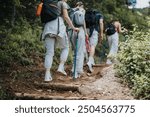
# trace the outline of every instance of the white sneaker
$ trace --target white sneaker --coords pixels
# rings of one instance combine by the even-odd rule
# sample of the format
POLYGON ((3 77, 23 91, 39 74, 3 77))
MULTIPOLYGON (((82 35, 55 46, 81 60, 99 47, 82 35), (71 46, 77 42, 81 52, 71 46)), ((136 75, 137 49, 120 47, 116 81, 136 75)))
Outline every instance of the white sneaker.
POLYGON ((95 62, 93 60, 92 65, 95 65, 95 62))
POLYGON ((106 63, 107 65, 111 65, 112 63, 110 59, 107 59, 106 63))
POLYGON ((75 77, 73 72, 73 78, 77 79, 78 78, 80 77, 78 73, 76 71, 75 73, 75 77))
POLYGON ((67 73, 63 70, 59 68, 58 69, 57 71, 62 74, 66 76, 67 76, 67 73))
POLYGON ((57 71, 58 72, 63 75, 67 76, 67 74, 64 70, 64 65, 62 64, 60 64, 57 71))
POLYGON ((51 76, 50 71, 46 71, 45 76, 44 82, 45 81, 52 81, 52 77, 51 76))
POLYGON ((90 64, 95 65, 94 58, 93 57, 89 57, 89 63, 92 63, 90 64))
POLYGON ((93 72, 92 64, 91 64, 88 62, 87 64, 90 71, 91 72, 93 72))
POLYGON ((74 71, 74 65, 71 70, 72 74, 74 71))

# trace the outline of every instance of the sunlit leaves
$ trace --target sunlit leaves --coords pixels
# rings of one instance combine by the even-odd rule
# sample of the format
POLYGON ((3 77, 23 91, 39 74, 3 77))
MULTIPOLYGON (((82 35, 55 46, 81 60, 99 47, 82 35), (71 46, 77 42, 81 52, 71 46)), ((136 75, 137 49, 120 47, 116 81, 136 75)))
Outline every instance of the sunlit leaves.
POLYGON ((139 30, 137 26, 135 24, 133 30, 133 31, 130 32, 130 35, 128 35, 128 38, 126 42, 122 42, 120 45, 120 50, 118 56, 119 64, 116 65, 118 75, 129 83, 132 88, 133 86, 133 94, 136 98, 149 99, 150 99, 150 60, 150 31, 146 32, 142 31, 144 30, 139 30))

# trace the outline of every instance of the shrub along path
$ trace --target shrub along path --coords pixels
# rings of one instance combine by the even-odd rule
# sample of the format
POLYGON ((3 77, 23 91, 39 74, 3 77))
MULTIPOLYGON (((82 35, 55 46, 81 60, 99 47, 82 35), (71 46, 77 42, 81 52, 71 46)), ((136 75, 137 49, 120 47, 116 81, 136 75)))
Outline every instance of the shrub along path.
POLYGON ((94 68, 94 72, 91 74, 86 72, 88 72, 86 65, 84 68, 86 73, 85 75, 80 78, 74 81, 71 76, 70 69, 72 68, 69 66, 67 66, 66 70, 68 74, 68 76, 62 76, 56 72, 56 68, 52 71, 53 75, 53 81, 51 82, 43 82, 44 75, 44 71, 45 72, 43 68, 40 69, 39 67, 32 69, 34 68, 29 68, 22 71, 20 71, 12 72, 9 77, 3 79, 3 83, 15 98, 16 99, 75 99, 126 99, 133 99, 132 95, 131 97, 131 92, 128 87, 122 84, 119 78, 115 77, 113 67, 114 66, 96 65, 94 68))

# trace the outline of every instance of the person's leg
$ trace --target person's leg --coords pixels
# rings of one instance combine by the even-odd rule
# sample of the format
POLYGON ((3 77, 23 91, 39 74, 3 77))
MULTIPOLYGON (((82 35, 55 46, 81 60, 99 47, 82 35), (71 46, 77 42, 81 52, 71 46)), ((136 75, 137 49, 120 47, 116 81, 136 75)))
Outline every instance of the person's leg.
POLYGON ((64 69, 64 65, 67 60, 69 52, 69 47, 65 47, 67 48, 63 48, 61 51, 60 59, 60 63, 57 71, 61 72, 62 74, 67 75, 67 74, 64 69))
POLYGON ((78 45, 77 56, 77 60, 76 65, 77 63, 76 67, 77 65, 76 70, 78 73, 78 74, 82 74, 83 72, 84 59, 85 47, 85 34, 83 28, 80 28, 80 31, 78 35, 78 45))
POLYGON ((55 38, 50 38, 48 35, 45 40, 45 44, 46 52, 45 58, 44 65, 46 69, 45 78, 44 80, 47 81, 51 81, 52 79, 50 71, 52 64, 53 60, 54 52, 55 38))
POLYGON ((118 33, 115 33, 114 37, 113 35, 112 44, 112 52, 111 52, 113 57, 112 62, 115 62, 116 61, 116 57, 118 50, 118 46, 119 38, 118 33))
POLYGON ((85 58, 84 59, 87 64, 88 60, 88 53, 86 49, 85 48, 84 55, 85 58))
POLYGON ((110 49, 107 59, 108 57, 106 64, 112 64, 113 61, 115 61, 115 59, 118 49, 118 39, 119 41, 118 33, 116 33, 114 34, 108 38, 108 40, 110 49))
MULTIPOLYGON (((79 75, 83 73, 84 58, 85 48, 85 34, 83 28, 80 28, 80 31, 77 36, 77 33, 73 36, 76 36, 74 38, 74 42, 76 46, 75 47, 77 47, 76 59, 75 62, 77 63, 73 63, 72 72, 74 72, 74 64, 76 64, 75 73, 75 78, 77 78, 81 76, 79 75), (77 37, 78 37, 78 39, 77 46, 76 44, 77 37)), ((75 60, 75 56, 74 54, 74 58, 75 60)))
POLYGON ((114 37, 113 35, 112 44, 112 52, 115 56, 117 54, 118 50, 118 46, 119 38, 118 33, 115 33, 114 37))
POLYGON ((91 50, 89 56, 89 62, 93 65, 95 65, 94 58, 95 52, 95 48, 97 48, 93 45, 91 45, 91 50))
POLYGON ((109 51, 109 55, 108 53, 106 64, 110 65, 111 64, 112 64, 111 60, 111 56, 112 46, 112 36, 108 36, 107 38, 108 38, 109 51))
POLYGON ((94 29, 92 36, 90 38, 90 42, 91 48, 90 49, 89 60, 87 64, 89 68, 90 71, 93 72, 92 65, 95 65, 94 59, 95 49, 98 42, 98 32, 95 30, 94 29))
POLYGON ((108 43, 110 51, 111 50, 110 47, 111 49, 112 43, 112 37, 110 36, 106 37, 108 38, 108 43))
POLYGON ((63 74, 63 75, 67 75, 67 74, 64 69, 64 65, 67 60, 69 52, 69 43, 67 34, 65 33, 63 38, 57 40, 57 44, 60 45, 57 47, 61 48, 60 61, 60 63, 57 71, 63 74))
MULTIPOLYGON (((75 73, 75 78, 81 77, 80 76, 80 74, 83 74, 83 70, 84 60, 84 52, 81 51, 84 51, 80 49, 82 48, 81 47, 77 48, 76 62, 77 63, 73 63, 72 72, 74 72, 74 64, 76 64, 75 73)), ((82 41, 81 40, 80 38, 78 43, 82 41)), ((75 60, 75 55, 74 58, 75 60)), ((80 43, 79 47, 80 45, 81 45, 80 43)))
POLYGON ((92 47, 91 45, 91 51, 89 56, 89 60, 88 60, 87 64, 89 68, 90 72, 94 72, 93 71, 92 65, 96 64, 94 62, 94 58, 93 54, 94 56, 95 47, 92 47))

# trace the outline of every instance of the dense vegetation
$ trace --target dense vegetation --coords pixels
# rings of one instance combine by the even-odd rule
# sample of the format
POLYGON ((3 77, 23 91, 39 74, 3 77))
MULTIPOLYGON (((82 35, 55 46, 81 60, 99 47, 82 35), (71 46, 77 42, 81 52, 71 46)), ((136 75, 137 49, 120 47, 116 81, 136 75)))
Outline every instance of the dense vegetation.
MULTIPOLYGON (((39 58, 43 59, 44 55, 44 50, 43 43, 39 40, 41 31, 42 29, 42 25, 40 22, 40 18, 36 17, 35 15, 36 7, 40 0, 1 0, 0 3, 0 11, 2 11, 0 15, 0 37, 1 41, 0 44, 0 67, 1 65, 0 71, 3 73, 8 71, 8 73, 12 69, 17 66, 22 66, 35 65, 35 61, 39 58)), ((133 30, 132 24, 137 24, 139 29, 143 29, 136 33, 131 33, 133 34, 129 39, 133 40, 139 44, 140 40, 135 39, 140 37, 137 36, 140 36, 144 34, 150 26, 147 25, 147 16, 149 12, 148 8, 143 10, 140 9, 136 10, 129 9, 123 0, 82 0, 85 4, 85 8, 87 9, 92 7, 93 8, 97 8, 104 16, 104 22, 106 25, 108 21, 109 22, 111 18, 116 18, 120 20, 123 26, 129 29, 129 30, 133 30)), ((97 51, 97 55, 100 56, 102 60, 105 60, 106 54, 108 50, 107 40, 104 40, 102 45, 100 49, 99 46, 96 51, 97 51)), ((140 83, 134 82, 132 81, 131 85, 132 83, 136 84, 134 88, 135 94, 138 97, 142 97, 139 95, 148 95, 142 93, 145 92, 150 89, 147 88, 145 89, 142 88, 140 83), (136 89, 140 89, 140 93, 139 90, 136 89)), ((139 75, 135 74, 135 78, 132 79, 137 79, 140 77, 144 78, 142 79, 147 79, 145 75, 141 74, 139 75)), ((70 6, 74 6, 74 4, 79 0, 67 0, 70 5, 70 6)), ((133 48, 138 50, 143 48, 140 46, 136 46, 133 48)), ((125 36, 121 35, 121 40, 124 41, 124 37, 125 36)), ((136 56, 130 54, 129 53, 130 57, 131 58, 136 56)), ((57 58, 55 58, 56 63, 58 62, 57 58)), ((127 44, 131 44, 129 40, 127 44)), ((125 66, 121 68, 123 69, 127 66, 125 66)), ((143 40, 146 37, 142 37, 143 40)), ((124 65, 122 62, 120 65, 124 65)), ((141 65, 147 65, 147 63, 141 65)), ((145 42, 142 41, 144 45, 145 42)), ((126 74, 125 76, 129 74, 123 73, 126 74)), ((123 50, 122 53, 124 54, 123 50)), ((144 73, 147 72, 146 70, 144 73)), ((143 60, 145 60, 144 57, 143 60)), ((69 61, 70 63, 70 58, 69 61)), ((120 70, 119 73, 121 72, 120 70)), ((139 71, 142 72, 144 71, 139 71)), ((131 79, 133 78, 128 78, 131 79)), ((1 86, 0 89, 1 91, 1 86)))
POLYGON ((120 50, 118 56, 119 63, 117 65, 116 63, 117 74, 126 81, 133 90, 133 95, 137 98, 146 99, 150 99, 150 60, 150 30, 147 31, 149 32, 145 32, 141 30, 138 30, 136 26, 135 28, 128 37, 128 39, 120 44, 120 50))

